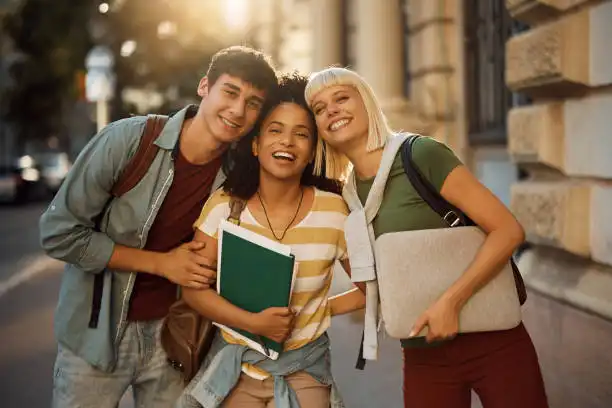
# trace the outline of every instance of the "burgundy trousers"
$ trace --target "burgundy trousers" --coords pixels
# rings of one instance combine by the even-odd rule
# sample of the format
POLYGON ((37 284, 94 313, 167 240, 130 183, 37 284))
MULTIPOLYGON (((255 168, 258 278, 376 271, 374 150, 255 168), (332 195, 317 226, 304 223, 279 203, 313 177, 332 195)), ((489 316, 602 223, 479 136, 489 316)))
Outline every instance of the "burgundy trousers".
POLYGON ((522 323, 514 329, 503 331, 463 334, 448 342, 437 347, 423 348, 404 348, 404 383, 403 388, 405 408, 471 408, 471 389, 477 393, 484 408, 549 408, 537 356, 531 339, 522 323))

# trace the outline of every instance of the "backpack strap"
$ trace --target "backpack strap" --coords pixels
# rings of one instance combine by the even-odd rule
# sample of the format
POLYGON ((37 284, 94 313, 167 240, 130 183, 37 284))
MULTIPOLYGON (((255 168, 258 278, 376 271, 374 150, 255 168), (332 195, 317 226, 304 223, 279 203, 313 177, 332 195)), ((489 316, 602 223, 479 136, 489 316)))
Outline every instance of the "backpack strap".
POLYGON ((136 152, 124 169, 111 191, 112 197, 119 197, 126 193, 136 186, 146 173, 155 158, 159 148, 154 142, 161 133, 169 118, 169 116, 150 114, 147 118, 140 144, 136 152))
MULTIPOLYGON (((125 167, 118 179, 113 186, 111 190, 111 197, 105 205, 103 210, 99 217, 101 219, 113 199, 120 197, 135 187, 144 176, 155 158, 159 148, 154 142, 160 134, 169 118, 169 116, 148 114, 141 139, 136 152, 125 167)), ((97 273, 94 278, 92 301, 92 305, 88 327, 91 328, 97 328, 101 306, 104 283, 104 273, 97 273)))
POLYGON ((227 219, 229 221, 237 225, 240 225, 240 217, 242 212, 246 206, 246 200, 241 199, 237 197, 231 196, 229 204, 230 210, 230 214, 227 219))
POLYGON ((474 225, 476 224, 460 210, 453 206, 440 195, 435 188, 423 174, 413 160, 412 155, 412 151, 414 144, 421 136, 417 135, 411 135, 403 144, 401 148, 401 154, 404 170, 409 180, 417 192, 426 203, 451 227, 474 225))
MULTIPOLYGON (((417 192, 421 197, 451 228, 461 226, 471 226, 477 224, 459 209, 452 205, 439 194, 435 188, 423 174, 415 163, 412 157, 412 151, 414 144, 421 136, 417 135, 411 135, 403 144, 401 148, 401 155, 405 172, 409 180, 417 192)), ((520 304, 523 305, 527 298, 526 288, 521 274, 512 256, 510 262, 513 272, 515 283, 520 304)))

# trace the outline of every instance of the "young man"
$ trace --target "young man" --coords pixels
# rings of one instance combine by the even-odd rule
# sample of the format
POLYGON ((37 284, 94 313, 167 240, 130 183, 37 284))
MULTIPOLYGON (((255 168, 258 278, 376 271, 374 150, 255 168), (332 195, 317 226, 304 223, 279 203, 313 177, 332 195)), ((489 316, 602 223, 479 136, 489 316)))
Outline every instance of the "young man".
POLYGON ((176 296, 178 285, 195 288, 206 288, 212 281, 211 272, 204 267, 206 260, 196 254, 192 227, 212 189, 216 189, 225 178, 221 170, 223 154, 229 145, 247 133, 256 122, 267 93, 277 84, 277 75, 264 54, 245 47, 230 47, 214 55, 205 78, 200 81, 197 91, 202 100, 199 106, 188 106, 170 118, 155 142, 159 151, 143 179, 126 194, 109 202, 111 188, 136 150, 146 122, 146 117, 135 117, 114 122, 105 128, 84 148, 67 178, 40 221, 42 247, 50 256, 66 262, 55 320, 55 330, 59 345, 54 370, 53 406, 57 408, 80 407, 115 408, 130 384, 133 389, 136 406, 151 408, 172 406, 183 389, 181 375, 168 364, 159 339, 161 324, 176 296), (92 324, 93 281, 100 273, 104 280, 96 322, 92 324), (102 221, 97 223, 98 217, 104 212, 102 221))

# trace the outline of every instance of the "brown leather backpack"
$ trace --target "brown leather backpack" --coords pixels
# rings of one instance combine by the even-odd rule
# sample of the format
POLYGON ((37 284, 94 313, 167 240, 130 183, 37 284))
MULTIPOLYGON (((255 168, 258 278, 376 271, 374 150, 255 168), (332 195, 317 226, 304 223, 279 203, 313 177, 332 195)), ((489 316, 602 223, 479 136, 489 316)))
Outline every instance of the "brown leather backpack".
MULTIPOLYGON (((182 373, 186 385, 197 373, 212 344, 217 328, 213 324, 211 320, 201 315, 187 304, 181 297, 171 307, 162 327, 161 336, 161 342, 171 366, 182 373)), ((243 200, 231 198, 230 203, 230 212, 229 221, 239 224, 240 215, 246 204, 243 200)))
POLYGON ((205 318, 187 304, 181 297, 171 307, 163 324, 161 332, 161 342, 170 365, 181 373, 185 383, 188 384, 198 371, 203 360, 210 349, 216 332, 216 328, 210 319, 205 318))

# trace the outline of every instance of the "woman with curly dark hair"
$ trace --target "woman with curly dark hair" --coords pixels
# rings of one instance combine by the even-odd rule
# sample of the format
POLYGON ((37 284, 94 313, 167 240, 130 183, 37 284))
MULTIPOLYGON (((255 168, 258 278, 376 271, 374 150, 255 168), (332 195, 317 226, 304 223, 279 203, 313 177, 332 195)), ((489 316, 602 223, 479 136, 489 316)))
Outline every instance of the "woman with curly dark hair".
MULTIPOLYGON (((318 136, 314 118, 307 106, 304 96, 307 78, 295 73, 281 76, 278 91, 269 97, 260 120, 252 133, 241 140, 234 151, 225 187, 209 197, 196 224, 196 240, 206 243, 201 255, 217 260, 217 233, 220 222, 230 215, 230 198, 245 200, 246 204, 240 216, 240 226, 289 246, 299 263, 290 308, 270 308, 254 315, 224 300, 214 289, 200 290, 184 289, 183 296, 192 307, 203 315, 226 326, 238 328, 284 343, 284 350, 275 361, 247 349, 246 345, 223 329, 214 347, 215 351, 186 390, 183 401, 193 398, 203 406, 282 408, 306 407, 317 408, 342 407, 341 402, 336 395, 330 368, 329 341, 326 332, 330 325, 331 316, 349 312, 365 306, 365 297, 357 288, 336 297, 329 298, 334 263, 339 260, 349 273, 343 227, 348 210, 340 194, 341 184, 339 180, 346 167, 347 161, 330 149, 318 136)), ((245 292, 250 289, 245 281, 245 292)), ((258 270, 253 269, 254 279, 258 270)))

